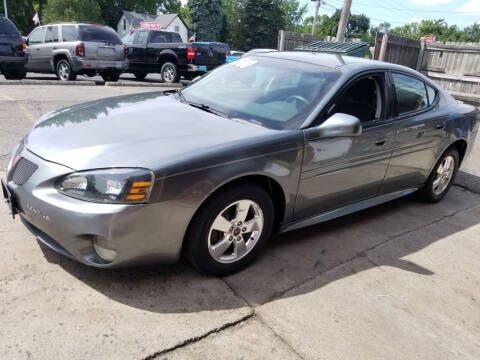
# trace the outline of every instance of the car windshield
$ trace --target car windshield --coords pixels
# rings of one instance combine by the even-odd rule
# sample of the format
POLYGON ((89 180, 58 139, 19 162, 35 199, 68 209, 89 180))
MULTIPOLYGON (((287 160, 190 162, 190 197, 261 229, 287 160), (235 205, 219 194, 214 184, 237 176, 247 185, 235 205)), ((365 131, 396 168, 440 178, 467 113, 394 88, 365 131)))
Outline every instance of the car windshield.
POLYGON ((340 77, 340 72, 321 66, 282 59, 258 56, 252 56, 234 61, 217 69, 182 91, 183 98, 187 101, 222 113, 229 117, 244 119, 272 129, 296 129, 319 101, 340 77))
POLYGON ((111 29, 107 27, 101 26, 92 25, 90 26, 80 26, 81 41, 100 42, 105 42, 112 43, 116 45, 122 44, 121 40, 115 32, 111 29))
POLYGON ((0 34, 18 34, 18 30, 16 28, 9 20, 2 18, 0 18, 0 34))

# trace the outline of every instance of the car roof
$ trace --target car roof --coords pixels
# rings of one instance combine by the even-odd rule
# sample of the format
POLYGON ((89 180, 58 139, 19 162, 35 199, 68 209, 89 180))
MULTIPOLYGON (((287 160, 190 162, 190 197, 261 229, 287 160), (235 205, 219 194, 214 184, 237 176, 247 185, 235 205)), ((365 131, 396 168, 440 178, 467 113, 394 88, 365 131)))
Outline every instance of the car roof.
POLYGON ((288 51, 286 52, 275 52, 256 54, 251 56, 257 56, 275 58, 302 62, 321 66, 339 70, 345 73, 356 73, 371 70, 395 70, 410 73, 428 80, 425 76, 407 67, 395 64, 383 62, 381 61, 349 56, 314 52, 296 51, 288 51))

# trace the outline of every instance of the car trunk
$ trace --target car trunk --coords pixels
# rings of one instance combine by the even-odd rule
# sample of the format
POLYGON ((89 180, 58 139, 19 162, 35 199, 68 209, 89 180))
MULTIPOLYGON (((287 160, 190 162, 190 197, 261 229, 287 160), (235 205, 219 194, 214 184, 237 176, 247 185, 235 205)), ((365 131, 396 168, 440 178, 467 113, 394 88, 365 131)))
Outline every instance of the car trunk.
POLYGON ((124 45, 115 45, 106 43, 98 42, 85 42, 85 58, 91 60, 123 61, 124 59, 124 45))
POLYGON ((214 42, 210 43, 204 42, 197 42, 192 44, 195 49, 195 57, 192 63, 196 65, 217 66, 225 63, 228 51, 223 44, 214 42))
POLYGON ((17 34, 4 34, 0 33, 0 56, 19 56, 22 52, 22 41, 21 37, 17 34))

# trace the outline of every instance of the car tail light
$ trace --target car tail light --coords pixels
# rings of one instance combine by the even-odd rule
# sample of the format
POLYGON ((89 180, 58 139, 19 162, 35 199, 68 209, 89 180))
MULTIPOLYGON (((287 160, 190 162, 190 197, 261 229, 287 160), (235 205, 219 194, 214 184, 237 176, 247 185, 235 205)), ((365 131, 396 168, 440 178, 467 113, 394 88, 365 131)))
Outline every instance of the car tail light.
POLYGON ((125 45, 124 49, 124 53, 125 57, 127 57, 129 52, 128 46, 127 48, 125 45))
POLYGON ((191 47, 190 46, 187 50, 187 59, 191 60, 194 59, 195 59, 195 48, 191 47))
POLYGON ((22 40, 22 50, 25 51, 26 51, 26 41, 24 40, 22 40))
POLYGON ((75 52, 77 56, 83 56, 81 57, 85 56, 85 48, 84 43, 81 43, 76 46, 75 52))

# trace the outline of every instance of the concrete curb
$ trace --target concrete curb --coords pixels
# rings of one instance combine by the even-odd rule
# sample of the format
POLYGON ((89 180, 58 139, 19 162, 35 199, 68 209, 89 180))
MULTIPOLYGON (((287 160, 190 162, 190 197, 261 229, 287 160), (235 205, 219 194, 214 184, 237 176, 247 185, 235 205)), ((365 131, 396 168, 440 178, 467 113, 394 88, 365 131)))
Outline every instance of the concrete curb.
POLYGON ((88 80, 76 81, 71 81, 49 80, 30 80, 12 80, 0 81, 0 85, 54 85, 63 86, 67 85, 78 86, 96 86, 96 82, 88 80))
POLYGON ((173 88, 181 88, 184 86, 183 85, 179 83, 169 84, 165 83, 147 82, 124 81, 119 80, 121 81, 113 82, 105 82, 105 86, 112 87, 152 87, 173 88))

